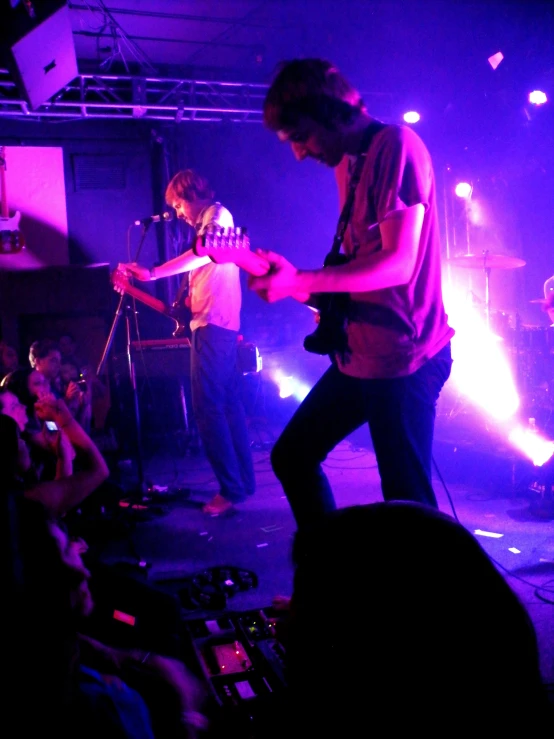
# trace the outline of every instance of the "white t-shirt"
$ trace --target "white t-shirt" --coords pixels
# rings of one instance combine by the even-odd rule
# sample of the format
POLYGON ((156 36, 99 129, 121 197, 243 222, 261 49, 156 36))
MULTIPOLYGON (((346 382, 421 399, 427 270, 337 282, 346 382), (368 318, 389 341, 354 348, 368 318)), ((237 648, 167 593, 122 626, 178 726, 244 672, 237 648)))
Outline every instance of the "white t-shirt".
MULTIPOLYGON (((189 293, 191 304, 192 318, 190 326, 192 331, 198 328, 211 324, 238 332, 240 325, 241 291, 239 267, 231 263, 220 264, 211 262, 190 272, 189 283, 189 293)), ((200 217, 196 225, 197 234, 202 235, 210 225, 217 225, 223 227, 233 227, 234 223, 231 213, 219 203, 215 203, 201 212, 200 217)))

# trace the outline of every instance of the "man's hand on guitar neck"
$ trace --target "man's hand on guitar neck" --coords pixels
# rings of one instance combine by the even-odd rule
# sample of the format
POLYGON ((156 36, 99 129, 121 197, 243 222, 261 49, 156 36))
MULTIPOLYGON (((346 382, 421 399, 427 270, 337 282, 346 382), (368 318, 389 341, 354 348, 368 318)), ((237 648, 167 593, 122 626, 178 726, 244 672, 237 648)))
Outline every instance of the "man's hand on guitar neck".
POLYGON ((251 289, 267 302, 275 302, 287 297, 292 297, 300 302, 304 303, 309 300, 311 294, 299 290, 297 285, 298 269, 282 256, 271 251, 257 250, 256 253, 266 259, 270 266, 269 270, 266 275, 259 277, 249 277, 248 284, 251 289))
POLYGON ((123 273, 127 277, 132 277, 137 279, 140 281, 150 281, 152 278, 151 270, 136 263, 118 263, 117 270, 123 273))

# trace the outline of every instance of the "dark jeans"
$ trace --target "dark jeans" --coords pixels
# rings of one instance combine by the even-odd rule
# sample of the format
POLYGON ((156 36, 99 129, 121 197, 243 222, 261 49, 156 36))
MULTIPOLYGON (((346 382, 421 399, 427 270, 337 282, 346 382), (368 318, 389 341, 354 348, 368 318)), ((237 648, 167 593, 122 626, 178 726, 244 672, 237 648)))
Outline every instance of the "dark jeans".
POLYGON ((450 373, 452 361, 449 344, 410 376, 391 379, 359 379, 344 375, 333 364, 320 379, 299 407, 274 446, 271 457, 273 470, 283 486, 299 528, 312 524, 319 518, 337 507, 328 481, 321 467, 328 454, 338 443, 364 423, 368 423, 377 460, 384 500, 407 500, 420 502, 436 508, 437 504, 431 481, 432 450, 436 405, 440 392, 450 373))
POLYGON ((237 332, 209 324, 192 332, 191 373, 192 404, 199 435, 210 463, 220 486, 221 495, 233 503, 239 502, 255 492, 255 479, 249 439, 244 408, 240 394, 240 375, 237 365, 237 332))

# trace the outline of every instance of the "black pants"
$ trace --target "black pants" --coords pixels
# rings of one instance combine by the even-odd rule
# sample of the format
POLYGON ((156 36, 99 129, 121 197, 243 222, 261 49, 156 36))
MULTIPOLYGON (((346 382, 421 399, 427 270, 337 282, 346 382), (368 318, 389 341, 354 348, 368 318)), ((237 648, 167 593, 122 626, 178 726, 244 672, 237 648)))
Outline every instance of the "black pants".
POLYGON ((378 465, 384 500, 410 500, 438 507, 431 481, 432 446, 437 399, 444 384, 449 377, 452 363, 449 344, 410 376, 391 379, 359 379, 344 375, 333 364, 320 379, 299 407, 274 446, 271 458, 273 470, 283 486, 299 528, 306 527, 337 507, 328 480, 320 465, 338 443, 364 423, 368 423, 378 465))

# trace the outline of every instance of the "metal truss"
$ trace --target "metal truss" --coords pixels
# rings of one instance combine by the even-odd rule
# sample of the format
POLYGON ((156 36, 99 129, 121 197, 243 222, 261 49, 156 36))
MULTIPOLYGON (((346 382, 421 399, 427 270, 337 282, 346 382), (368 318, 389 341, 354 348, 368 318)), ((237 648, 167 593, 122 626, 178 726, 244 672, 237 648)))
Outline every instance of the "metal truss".
POLYGON ((114 75, 81 74, 48 101, 33 111, 19 94, 18 89, 6 69, 0 69, 0 118, 25 119, 29 120, 93 118, 98 119, 142 119, 175 122, 224 122, 260 123, 262 119, 262 105, 268 85, 245 83, 169 78, 141 77, 114 75))
MULTIPOLYGON (((262 105, 268 86, 263 84, 185 79, 94 74, 82 74, 78 76, 51 99, 33 111, 21 97, 17 86, 6 69, 0 69, 0 118, 35 120, 62 119, 140 119, 173 122, 209 122, 260 123, 262 119, 262 105)), ((363 98, 373 114, 385 120, 393 116, 393 95, 386 93, 364 93, 363 98)))

